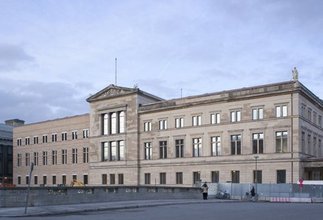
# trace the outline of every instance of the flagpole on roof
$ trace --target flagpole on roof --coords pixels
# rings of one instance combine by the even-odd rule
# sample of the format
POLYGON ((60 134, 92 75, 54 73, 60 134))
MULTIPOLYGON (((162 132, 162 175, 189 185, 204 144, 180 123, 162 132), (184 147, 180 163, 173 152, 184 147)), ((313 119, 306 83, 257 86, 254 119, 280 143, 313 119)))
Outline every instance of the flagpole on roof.
POLYGON ((115 85, 117 85, 117 58, 115 58, 115 85))

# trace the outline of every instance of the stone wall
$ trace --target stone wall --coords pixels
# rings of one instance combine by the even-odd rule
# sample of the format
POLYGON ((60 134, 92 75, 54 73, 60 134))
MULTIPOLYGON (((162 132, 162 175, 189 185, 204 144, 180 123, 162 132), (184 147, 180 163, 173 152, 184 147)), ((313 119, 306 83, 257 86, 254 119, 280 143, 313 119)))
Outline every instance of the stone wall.
MULTIPOLYGON (((30 192, 28 206, 64 205, 68 204, 89 203, 134 200, 147 200, 170 199, 193 199, 202 197, 199 188, 186 187, 188 188, 180 187, 157 187, 153 186, 141 187, 123 186, 121 187, 40 187, 34 187, 30 189, 30 192)), ((24 187, 19 188, 3 189, 0 190, 0 207, 21 207, 25 206, 26 197, 28 188, 24 187)))

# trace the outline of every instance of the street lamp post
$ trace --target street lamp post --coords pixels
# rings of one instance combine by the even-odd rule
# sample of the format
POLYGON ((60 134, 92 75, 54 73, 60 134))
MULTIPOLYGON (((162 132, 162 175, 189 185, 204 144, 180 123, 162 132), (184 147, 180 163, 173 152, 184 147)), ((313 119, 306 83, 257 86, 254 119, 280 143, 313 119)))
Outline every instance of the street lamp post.
POLYGON ((254 155, 255 161, 255 192, 257 196, 257 188, 258 176, 257 161, 259 157, 257 154, 255 157, 254 155))

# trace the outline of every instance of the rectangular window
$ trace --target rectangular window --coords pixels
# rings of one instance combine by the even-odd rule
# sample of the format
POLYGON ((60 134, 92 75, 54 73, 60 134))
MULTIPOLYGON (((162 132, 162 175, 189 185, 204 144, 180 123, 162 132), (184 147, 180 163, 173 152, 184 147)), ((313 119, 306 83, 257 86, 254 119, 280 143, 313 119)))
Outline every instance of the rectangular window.
POLYGON ((28 186, 29 182, 29 176, 26 176, 26 183, 28 186))
POLYGON ((159 143, 159 147, 160 159, 166 159, 167 157, 167 141, 160 141, 159 143))
POLYGON ((200 171, 196 172, 193 172, 193 185, 200 184, 201 182, 200 171))
POLYGON ((26 137, 25 140, 25 145, 30 145, 30 137, 26 137))
POLYGON ((47 185, 47 176, 43 176, 43 184, 44 186, 47 185))
POLYGON ((43 160, 43 165, 48 165, 48 152, 46 151, 44 151, 42 152, 43 156, 42 154, 43 158, 42 157, 43 160))
POLYGON ((23 139, 19 138, 17 140, 17 146, 22 146, 22 140, 23 139))
POLYGON ((176 158, 179 158, 184 157, 184 139, 178 139, 176 140, 175 141, 175 152, 176 150, 175 154, 176 158))
POLYGON ((109 151, 110 155, 110 161, 115 161, 124 160, 124 141, 111 141, 110 143, 110 147, 109 151))
POLYGON ((316 156, 317 156, 317 145, 316 147, 317 141, 317 137, 313 137, 313 155, 316 156))
POLYGON ((38 160, 39 155, 38 152, 34 152, 34 158, 33 163, 34 161, 34 166, 38 166, 39 162, 39 158, 38 160))
POLYGON ((301 151, 302 153, 306 153, 306 149, 305 151, 306 147, 305 136, 305 132, 302 132, 301 139, 301 149, 302 149, 301 151))
POLYGON ((221 137, 219 136, 213 136, 215 137, 211 137, 211 152, 212 156, 217 156, 221 155, 221 137))
POLYGON ((183 173, 181 172, 176 172, 176 184, 183 184, 183 173))
POLYGON ((109 114, 105 113, 101 115, 102 121, 102 126, 101 131, 102 129, 102 135, 108 135, 109 121, 109 114))
POLYGON ((198 116, 193 116, 192 119, 192 126, 200 126, 202 123, 202 116, 200 115, 196 115, 198 116))
POLYGON ((259 120, 263 119, 263 108, 253 108, 252 111, 252 120, 259 120))
POLYGON ((34 176, 34 185, 37 185, 38 183, 38 176, 34 176))
POLYGON ((57 134, 55 133, 56 134, 52 134, 52 142, 57 142, 57 134))
POLYGON ((318 125, 321 129, 322 127, 322 116, 320 114, 318 117, 318 125))
POLYGON ((211 182, 214 183, 219 183, 219 171, 211 171, 211 182))
POLYGON ((53 150, 52 153, 52 163, 53 165, 57 165, 57 150, 53 150))
POLYGON ((175 128, 180 128, 184 127, 184 118, 180 117, 181 118, 175 118, 175 128))
POLYGON ((237 111, 231 111, 230 114, 230 122, 240 122, 241 120, 241 111, 239 110, 235 110, 237 111))
POLYGON ((164 120, 159 120, 159 130, 167 130, 167 120, 163 119, 164 120))
POLYGON ((117 159, 117 143, 116 141, 112 141, 111 143, 110 141, 110 161, 116 161, 117 159))
POLYGON ((310 108, 308 108, 308 117, 307 117, 309 121, 312 121, 312 109, 310 108))
POLYGON ((241 135, 231 135, 231 155, 240 155, 241 153, 241 135))
POLYGON ((305 112, 306 106, 307 105, 303 104, 301 106, 301 116, 305 117, 305 112))
POLYGON ((318 157, 322 157, 323 153, 322 145, 322 141, 320 138, 318 141, 318 157))
POLYGON ((30 153, 25 153, 25 166, 30 166, 30 153))
POLYGON ((147 132, 152 130, 152 126, 151 122, 144 122, 144 131, 147 132))
POLYGON ((286 183, 286 170, 277 170, 277 184, 284 183, 286 183))
POLYGON ((42 136, 42 141, 43 143, 47 143, 48 141, 48 136, 46 134, 42 136))
POLYGON ((33 137, 34 141, 33 139, 34 144, 38 144, 39 142, 38 136, 35 136, 33 137))
POLYGON ((72 140, 76 140, 78 138, 77 131, 72 131, 72 140))
POLYGON ((22 154, 18 153, 20 154, 17 154, 17 165, 18 167, 22 166, 22 154))
POLYGON ((109 159, 109 143, 107 142, 102 142, 102 147, 101 145, 102 149, 102 161, 108 161, 109 159))
POLYGON ((310 154, 311 156, 312 152, 311 140, 311 136, 312 135, 308 134, 307 143, 308 141, 307 146, 307 150, 308 154, 310 154))
POLYGON ((145 160, 151 160, 152 158, 152 147, 151 142, 145 142, 144 144, 145 160))
POLYGON ((122 174, 118 174, 118 184, 120 185, 124 184, 124 175, 122 174))
POLYGON ((83 175, 83 181, 84 185, 87 185, 88 183, 88 175, 84 174, 86 175, 83 175))
POLYGON ((151 174, 150 173, 146 173, 144 174, 145 178, 145 184, 151 184, 151 174))
POLYGON ((55 185, 56 185, 56 176, 52 176, 52 184, 55 185))
POLYGON ((83 129, 83 133, 82 131, 83 135, 83 139, 90 137, 89 136, 89 129, 83 129))
POLYGON ((124 160, 125 158, 125 142, 123 141, 118 141, 118 160, 124 160))
POLYGON ((264 137, 264 134, 262 133, 253 133, 252 136, 253 152, 253 154, 263 154, 264 137))
POLYGON ((234 183, 240 183, 240 171, 234 170, 232 171, 231 172, 231 182, 234 183))
POLYGON ((262 183, 262 171, 260 170, 256 170, 258 171, 254 170, 253 173, 253 183, 262 183))
POLYGON ((89 161, 89 148, 87 147, 83 147, 83 163, 88 163, 89 161))
POLYGON ((18 185, 21 185, 21 176, 18 176, 18 181, 17 179, 18 185))
POLYGON ((160 184, 166 184, 166 173, 164 172, 162 173, 160 173, 160 184))
POLYGON ((210 116, 211 124, 220 124, 220 113, 212 113, 210 116))
POLYGON ((66 175, 62 175, 62 184, 65 185, 66 185, 66 175))
POLYGON ((111 134, 116 134, 117 132, 117 114, 118 113, 115 112, 111 113, 111 126, 110 124, 111 128, 111 134))
POLYGON ((105 185, 107 184, 107 174, 102 174, 102 184, 105 185))
POLYGON ((77 148, 73 148, 72 151, 72 163, 74 164, 78 163, 78 161, 77 148))
POLYGON ((125 131, 125 113, 126 112, 122 111, 120 113, 119 111, 118 117, 119 115, 118 125, 119 129, 119 133, 124 133, 125 131))
POLYGON ((115 184, 115 174, 110 174, 110 184, 113 185, 115 184))
POLYGON ((193 157, 200 157, 202 154, 202 138, 193 138, 193 157))
POLYGON ((317 114, 314 110, 313 115, 313 123, 316 124, 317 124, 317 114))
POLYGON ((67 141, 67 132, 62 132, 61 137, 62 141, 67 141))
POLYGON ((276 153, 280 153, 287 152, 287 144, 288 132, 286 131, 280 131, 276 132, 276 153))
POLYGON ((67 164, 67 149, 62 149, 62 164, 67 164))
POLYGON ((287 117, 288 114, 287 105, 280 105, 275 107, 276 109, 276 117, 278 118, 283 117, 287 117))
POLYGON ((77 175, 73 174, 75 175, 72 175, 72 180, 75 181, 73 180, 77 181, 77 175))

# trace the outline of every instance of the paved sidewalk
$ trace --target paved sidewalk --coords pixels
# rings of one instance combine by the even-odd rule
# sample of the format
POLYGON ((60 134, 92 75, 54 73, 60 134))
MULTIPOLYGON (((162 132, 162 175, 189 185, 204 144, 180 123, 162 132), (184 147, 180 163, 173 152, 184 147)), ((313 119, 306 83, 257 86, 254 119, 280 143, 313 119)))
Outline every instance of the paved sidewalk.
POLYGON ((212 199, 208 200, 188 199, 176 199, 172 200, 146 200, 124 201, 97 203, 71 204, 65 205, 44 206, 32 207, 27 207, 27 214, 25 214, 25 207, 5 208, 0 208, 0 217, 12 217, 35 216, 45 216, 52 215, 67 214, 83 212, 96 211, 103 211, 110 210, 125 209, 145 207, 163 206, 167 205, 182 204, 207 203, 230 202, 230 200, 218 200, 212 199))

